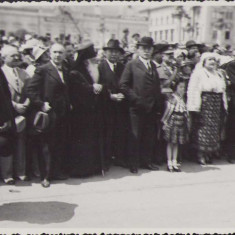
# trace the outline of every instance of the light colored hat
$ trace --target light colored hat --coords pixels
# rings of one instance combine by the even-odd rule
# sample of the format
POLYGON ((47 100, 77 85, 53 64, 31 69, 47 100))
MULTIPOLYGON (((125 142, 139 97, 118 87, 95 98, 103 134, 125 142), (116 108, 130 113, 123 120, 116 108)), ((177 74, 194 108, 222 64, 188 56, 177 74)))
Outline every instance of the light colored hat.
POLYGON ((44 53, 48 50, 48 48, 44 48, 40 46, 35 46, 33 49, 32 53, 34 57, 35 61, 37 61, 42 55, 44 53))
POLYGON ((230 62, 234 60, 232 57, 228 56, 220 56, 219 61, 219 65, 221 66, 230 62))
POLYGON ((36 39, 31 39, 27 41, 25 41, 27 42, 20 47, 20 51, 22 52, 27 49, 32 49, 36 46, 39 46, 40 44, 40 42, 36 39))
POLYGON ((9 43, 10 42, 11 42, 15 41, 15 37, 11 36, 8 38, 9 43))
POLYGON ((29 41, 28 40, 32 39, 32 35, 28 34, 26 34, 25 37, 25 41, 29 41))
POLYGON ((174 58, 176 58, 181 55, 183 54, 183 55, 187 56, 187 54, 188 54, 186 50, 178 49, 174 51, 174 58))

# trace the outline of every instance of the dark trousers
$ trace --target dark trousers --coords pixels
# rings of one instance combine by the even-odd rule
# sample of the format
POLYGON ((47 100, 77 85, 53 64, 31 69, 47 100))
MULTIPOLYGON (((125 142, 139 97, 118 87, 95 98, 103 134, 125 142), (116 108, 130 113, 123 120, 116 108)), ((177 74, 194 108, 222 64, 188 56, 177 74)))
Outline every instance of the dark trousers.
POLYGON ((50 178, 53 178, 65 174, 68 163, 68 149, 69 135, 68 120, 67 116, 62 118, 57 118, 56 121, 55 125, 52 130, 48 133, 47 133, 45 137, 49 148, 49 150, 51 157, 50 178))
POLYGON ((144 113, 137 112, 134 108, 130 108, 130 120, 131 124, 130 137, 130 166, 133 167, 143 166, 144 167, 152 163, 154 156, 156 140, 157 128, 157 117, 156 112, 144 113))
POLYGON ((128 158, 128 154, 127 150, 128 146, 128 128, 129 122, 128 113, 128 109, 126 109, 114 108, 107 116, 105 132, 105 158, 107 164, 109 165, 112 156, 115 156, 115 163, 119 164, 124 165, 127 163, 128 158))
POLYGON ((41 180, 45 179, 49 179, 51 166, 51 158, 45 134, 37 134, 39 135, 34 135, 28 136, 28 157, 27 161, 28 165, 28 175, 32 175, 33 174, 33 170, 38 167, 39 168, 40 176, 41 180))

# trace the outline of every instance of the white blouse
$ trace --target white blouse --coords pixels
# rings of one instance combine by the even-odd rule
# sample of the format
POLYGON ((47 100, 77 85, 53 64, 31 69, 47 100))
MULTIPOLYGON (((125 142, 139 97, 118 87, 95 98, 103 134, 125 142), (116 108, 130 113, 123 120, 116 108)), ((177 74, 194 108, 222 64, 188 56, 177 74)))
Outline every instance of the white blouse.
POLYGON ((209 92, 222 93, 223 95, 223 102, 225 110, 227 110, 227 106, 226 85, 225 79, 222 74, 218 71, 214 74, 213 74, 209 72, 204 68, 203 69, 193 72, 193 73, 190 78, 188 86, 187 97, 188 97, 187 101, 187 105, 188 111, 193 111, 200 112, 201 106, 201 96, 202 92, 209 92))

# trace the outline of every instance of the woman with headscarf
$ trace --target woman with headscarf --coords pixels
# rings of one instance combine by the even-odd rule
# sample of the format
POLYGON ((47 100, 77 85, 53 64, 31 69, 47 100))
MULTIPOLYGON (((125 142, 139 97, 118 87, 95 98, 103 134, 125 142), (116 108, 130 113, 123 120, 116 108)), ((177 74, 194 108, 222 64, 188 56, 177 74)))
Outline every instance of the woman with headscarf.
POLYGON ((202 54, 199 62, 196 66, 191 76, 188 87, 187 98, 188 98, 187 103, 188 111, 191 112, 192 122, 192 142, 193 146, 197 148, 198 153, 197 155, 199 163, 203 165, 207 163, 211 163, 212 159, 212 155, 218 152, 220 148, 221 136, 220 138, 221 131, 221 127, 223 119, 227 111, 227 107, 226 84, 224 76, 218 68, 218 63, 217 61, 218 55, 214 53, 207 52, 202 54))

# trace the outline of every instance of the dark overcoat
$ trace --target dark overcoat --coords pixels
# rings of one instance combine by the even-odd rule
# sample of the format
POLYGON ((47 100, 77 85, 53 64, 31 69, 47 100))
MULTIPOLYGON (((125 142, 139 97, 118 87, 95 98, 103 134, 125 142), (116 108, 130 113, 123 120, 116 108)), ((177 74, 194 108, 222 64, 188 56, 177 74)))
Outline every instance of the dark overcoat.
POLYGON ((9 122, 9 127, 6 131, 2 132, 0 132, 0 157, 7 156, 8 156, 13 153, 14 148, 15 144, 14 145, 16 131, 14 119, 14 109, 11 102, 11 94, 9 90, 8 83, 2 70, 0 68, 0 126, 2 126, 5 122, 9 122))
POLYGON ((120 102, 112 101, 109 94, 117 94, 121 92, 119 85, 120 79, 124 69, 124 65, 120 63, 117 63, 115 71, 112 71, 107 61, 103 60, 99 66, 99 71, 101 82, 103 85, 107 95, 106 100, 105 126, 105 148, 106 160, 109 161, 112 156, 115 156, 115 160, 116 164, 125 165, 127 158, 128 154, 127 150, 128 138, 129 123, 128 106, 128 102, 126 98, 120 102))
POLYGON ((138 167, 140 164, 144 167, 148 167, 152 162, 154 157, 154 153, 156 142, 157 126, 157 114, 160 110, 161 104, 161 97, 159 77, 156 68, 155 64, 151 61, 151 70, 147 69, 142 61, 138 58, 131 61, 127 64, 120 81, 120 89, 125 95, 129 101, 130 107, 129 111, 130 113, 130 122, 131 126, 130 137, 130 165, 133 167, 138 167))
POLYGON ((101 172, 104 166, 104 152, 103 146, 104 134, 103 130, 104 126, 104 92, 98 95, 94 94, 93 89, 93 85, 94 81, 87 70, 85 65, 81 62, 77 67, 76 65, 76 70, 72 70, 70 74, 71 83, 70 90, 70 97, 73 108, 71 118, 72 116, 71 125, 71 161, 70 174, 73 176, 78 176, 85 177, 91 175, 96 174, 101 172))

